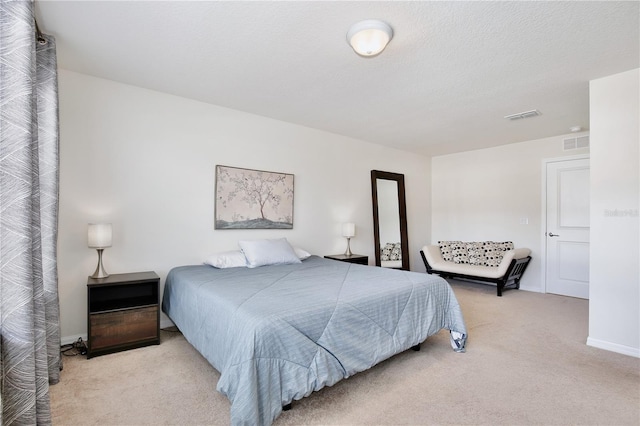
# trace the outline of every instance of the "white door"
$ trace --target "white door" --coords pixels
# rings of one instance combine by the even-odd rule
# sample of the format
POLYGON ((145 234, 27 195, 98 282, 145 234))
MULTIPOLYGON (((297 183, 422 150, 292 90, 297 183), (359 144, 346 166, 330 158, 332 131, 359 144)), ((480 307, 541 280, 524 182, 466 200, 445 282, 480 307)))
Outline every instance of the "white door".
POLYGON ((589 159, 576 159, 546 163, 546 198, 547 202, 546 227, 546 292, 575 297, 589 299, 589 232, 590 220, 589 173, 589 159))

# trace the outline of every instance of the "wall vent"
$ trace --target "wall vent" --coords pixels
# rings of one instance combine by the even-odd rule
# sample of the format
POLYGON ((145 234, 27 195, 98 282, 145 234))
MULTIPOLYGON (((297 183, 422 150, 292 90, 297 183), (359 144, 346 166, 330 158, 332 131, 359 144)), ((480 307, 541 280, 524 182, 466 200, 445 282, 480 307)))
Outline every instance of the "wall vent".
POLYGON ((531 111, 527 111, 509 115, 503 117, 506 119, 511 120, 516 120, 520 119, 529 118, 541 115, 541 113, 537 110, 529 110, 531 111))
POLYGON ((563 149, 564 151, 582 148, 589 148, 590 144, 589 143, 589 136, 588 135, 572 138, 568 138, 563 140, 563 149))
POLYGON ((585 136, 577 137, 576 140, 577 140, 576 144, 577 148, 589 148, 590 144, 589 136, 587 135, 585 136))

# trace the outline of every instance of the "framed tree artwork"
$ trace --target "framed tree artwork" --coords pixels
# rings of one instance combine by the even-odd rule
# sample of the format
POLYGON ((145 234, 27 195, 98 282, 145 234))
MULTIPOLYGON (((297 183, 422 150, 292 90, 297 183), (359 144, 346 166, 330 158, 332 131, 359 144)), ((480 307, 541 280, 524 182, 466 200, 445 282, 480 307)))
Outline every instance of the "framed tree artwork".
POLYGON ((247 169, 217 165, 216 170, 215 195, 215 229, 293 229, 294 174, 290 174, 247 169))

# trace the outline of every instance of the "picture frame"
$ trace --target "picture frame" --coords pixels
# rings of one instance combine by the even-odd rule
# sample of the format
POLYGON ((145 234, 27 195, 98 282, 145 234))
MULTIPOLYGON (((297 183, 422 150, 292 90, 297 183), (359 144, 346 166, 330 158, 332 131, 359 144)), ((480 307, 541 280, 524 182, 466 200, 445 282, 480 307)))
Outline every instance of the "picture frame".
POLYGON ((227 166, 216 165, 214 229, 293 229, 294 175, 286 173, 264 171, 227 166))

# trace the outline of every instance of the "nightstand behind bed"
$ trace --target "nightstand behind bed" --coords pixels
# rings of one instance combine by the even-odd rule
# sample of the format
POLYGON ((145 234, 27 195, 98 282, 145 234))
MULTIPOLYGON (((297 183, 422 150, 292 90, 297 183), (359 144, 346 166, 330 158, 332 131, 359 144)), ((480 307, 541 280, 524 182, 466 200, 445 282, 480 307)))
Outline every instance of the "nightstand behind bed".
POLYGON ((328 255, 324 256, 326 258, 340 261, 350 263, 360 264, 364 265, 368 265, 368 256, 364 255, 354 254, 349 255, 341 254, 336 254, 332 255, 328 255))

